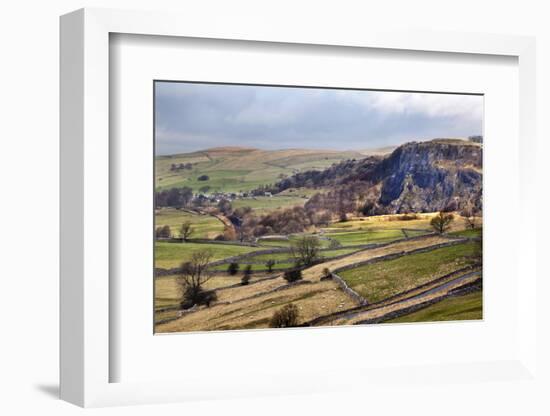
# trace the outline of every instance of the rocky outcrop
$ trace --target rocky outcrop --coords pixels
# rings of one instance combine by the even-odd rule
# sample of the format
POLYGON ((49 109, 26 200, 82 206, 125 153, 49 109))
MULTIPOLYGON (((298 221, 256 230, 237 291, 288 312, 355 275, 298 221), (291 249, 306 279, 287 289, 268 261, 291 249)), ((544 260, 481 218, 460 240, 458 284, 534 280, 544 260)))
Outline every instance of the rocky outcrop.
POLYGON ((437 211, 445 209, 459 210, 468 207, 481 211, 482 207, 482 150, 481 146, 467 142, 437 140, 424 143, 409 143, 398 148, 386 159, 381 162, 378 174, 381 178, 382 185, 378 202, 392 213, 437 211))
POLYGON ((482 211, 482 145, 464 140, 438 139, 426 142, 410 142, 399 147, 386 157, 370 157, 363 159, 342 162, 323 171, 308 176, 308 172, 302 172, 300 177, 287 179, 288 183, 301 182, 306 178, 305 186, 309 183, 316 187, 337 187, 338 193, 317 194, 306 204, 306 208, 335 210, 335 206, 340 208, 351 201, 363 205, 358 207, 367 215, 373 215, 415 212, 431 212, 443 210, 464 210, 482 211), (342 200, 338 203, 334 203, 337 198, 342 200))

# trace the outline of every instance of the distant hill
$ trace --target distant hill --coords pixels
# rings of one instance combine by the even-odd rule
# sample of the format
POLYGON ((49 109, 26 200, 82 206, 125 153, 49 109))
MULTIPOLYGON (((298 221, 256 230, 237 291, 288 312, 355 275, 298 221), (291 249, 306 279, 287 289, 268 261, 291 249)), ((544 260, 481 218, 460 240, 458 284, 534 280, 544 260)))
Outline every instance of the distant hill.
POLYGON ((317 194, 306 204, 309 208, 351 211, 361 206, 366 215, 412 212, 431 212, 444 209, 482 209, 482 148, 480 144, 469 141, 454 139, 436 139, 428 142, 413 142, 402 145, 386 156, 369 156, 359 160, 349 160, 343 161, 322 171, 300 172, 277 183, 273 192, 283 191, 289 188, 311 187, 334 190, 317 194))
POLYGON ((244 147, 217 147, 189 153, 158 156, 155 161, 156 190, 187 186, 196 191, 209 186, 209 192, 216 191, 234 192, 251 190, 264 185, 272 184, 286 177, 300 172, 314 170, 322 170, 336 163, 350 159, 359 159, 365 157, 361 153, 352 151, 319 150, 313 149, 300 149, 266 150, 244 147), (198 177, 209 178, 206 180, 199 180, 198 177))
POLYGON ((362 155, 367 156, 381 156, 389 154, 393 152, 397 147, 398 146, 387 146, 385 147, 368 149, 360 150, 359 151, 362 155))

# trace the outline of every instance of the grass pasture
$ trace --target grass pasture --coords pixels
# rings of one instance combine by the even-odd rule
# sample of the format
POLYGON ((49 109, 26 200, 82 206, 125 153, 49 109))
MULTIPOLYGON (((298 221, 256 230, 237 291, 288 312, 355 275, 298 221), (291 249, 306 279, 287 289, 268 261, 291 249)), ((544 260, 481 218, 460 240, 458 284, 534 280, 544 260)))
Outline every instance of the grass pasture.
MULTIPOLYGON (((251 264, 252 270, 256 272, 263 271, 267 271, 267 266, 264 264, 269 260, 273 260, 278 262, 272 268, 274 271, 292 268, 296 263, 289 252, 282 252, 284 253, 263 254, 259 254, 256 256, 247 257, 245 261, 250 263, 254 262, 260 264, 251 264)), ((321 257, 327 260, 339 256, 350 254, 356 252, 357 249, 344 248, 342 249, 329 250, 320 252, 321 257)), ((212 270, 218 272, 227 270, 229 264, 224 264, 212 267, 212 270)), ((242 271, 248 264, 236 262, 240 264, 240 270, 242 271)))
MULTIPOLYGON (((252 256, 247 259, 247 261, 262 262, 267 261, 271 259, 276 261, 287 260, 291 260, 292 258, 291 253, 285 252, 284 253, 266 254, 260 254, 256 256, 252 256)), ((330 258, 352 253, 358 250, 357 249, 344 248, 338 249, 323 251, 319 252, 320 257, 326 258, 330 258)))
MULTIPOLYGON (((288 262, 278 263, 274 265, 272 269, 273 271, 282 270, 290 268, 294 266, 293 262, 289 260, 288 262)), ((254 272, 267 272, 267 266, 264 264, 252 264, 250 269, 254 272)), ((224 264, 220 265, 214 266, 210 270, 218 272, 223 272, 227 271, 228 264, 224 264)), ((240 271, 242 272, 247 265, 245 264, 240 264, 240 271)))
POLYGON ((156 241, 155 246, 155 267, 167 269, 180 266, 182 262, 189 261, 193 253, 202 250, 209 250, 212 254, 212 261, 215 261, 256 251, 262 248, 227 244, 205 243, 196 243, 190 242, 184 243, 156 241))
MULTIPOLYGON (((429 222, 438 213, 423 213, 415 215, 419 218, 408 220, 400 220, 404 214, 395 214, 365 217, 358 217, 342 222, 331 223, 329 227, 324 228, 325 232, 357 231, 375 229, 390 229, 399 230, 403 228, 409 230, 418 230, 419 233, 424 232, 434 232, 429 222)), ((467 222, 465 218, 455 213, 454 220, 451 224, 450 233, 467 230, 467 222)), ((477 220, 481 223, 481 217, 477 220)))
MULTIPOLYGON (((259 245, 267 247, 275 247, 290 248, 292 242, 297 240, 305 236, 316 236, 313 234, 295 234, 297 235, 292 235, 287 238, 280 237, 275 237, 261 238, 257 241, 259 245)), ((320 244, 319 247, 324 249, 330 247, 331 241, 325 238, 318 238, 320 244)))
POLYGON ((197 152, 164 156, 158 156, 155 161, 156 177, 155 185, 157 190, 187 186, 191 188, 196 192, 203 186, 210 186, 210 192, 220 191, 231 192, 248 191, 263 185, 277 182, 282 176, 288 176, 300 171, 314 169, 323 169, 337 162, 356 157, 361 157, 360 153, 348 151, 312 150, 304 149, 289 149, 272 151, 239 147, 226 147, 209 149, 197 152), (192 169, 186 169, 174 171, 170 170, 171 164, 192 163, 192 169), (208 175, 209 179, 201 182, 197 178, 202 175, 208 175))
POLYGON ((227 300, 232 298, 232 303, 214 305, 209 308, 204 307, 199 310, 167 323, 156 326, 156 332, 205 331, 214 330, 251 329, 268 328, 273 313, 288 303, 294 303, 299 309, 299 322, 309 321, 317 316, 334 312, 352 307, 356 305, 338 286, 335 282, 331 281, 304 284, 288 287, 284 279, 276 279, 251 285, 221 291, 220 296, 227 300), (258 293, 258 289, 263 292, 258 296, 250 297, 251 294, 258 293), (268 292, 278 287, 284 287, 283 289, 273 292, 268 292), (255 285, 266 285, 261 288, 255 285))
POLYGON ((155 223, 156 227, 169 225, 173 236, 180 237, 180 231, 181 225, 185 222, 191 222, 193 231, 190 238, 213 239, 224 232, 224 225, 220 220, 212 216, 205 214, 197 214, 172 208, 163 208, 156 211, 155 216, 155 223))
POLYGON ((233 209, 244 207, 250 207, 258 215, 266 214, 281 208, 288 208, 296 206, 303 206, 307 200, 307 199, 297 196, 279 196, 267 197, 264 196, 260 197, 254 197, 232 200, 232 205, 233 209))
POLYGON ((412 220, 397 220, 401 215, 386 215, 366 217, 356 218, 343 222, 336 222, 329 225, 331 226, 326 228, 326 231, 353 231, 373 229, 399 229, 403 228, 410 229, 428 230, 432 228, 429 223, 432 216, 432 214, 419 214, 419 218, 412 220))
POLYGON ((445 321, 468 320, 478 320, 483 318, 482 295, 482 291, 477 291, 466 295, 447 298, 435 304, 420 310, 391 320, 385 321, 385 323, 402 323, 425 322, 445 321))
MULTIPOLYGON (((174 276, 167 276, 157 277, 155 280, 155 309, 160 309, 168 307, 174 307, 179 305, 181 295, 179 289, 177 282, 177 276, 173 275, 174 276)), ((241 272, 235 276, 214 276, 204 284, 204 288, 210 290, 219 288, 235 284, 240 283, 242 275, 241 272)), ((252 277, 251 282, 253 282, 264 277, 260 275, 256 275, 252 277)))
POLYGON ((372 229, 368 230, 336 232, 327 233, 326 236, 339 242, 343 246, 351 246, 390 242, 396 240, 405 238, 405 236, 400 229, 372 229))
POLYGON ((258 244, 265 247, 278 247, 289 248, 291 243, 289 239, 281 238, 264 238, 258 240, 258 244))
POLYGON ((475 228, 477 229, 468 229, 459 231, 455 231, 450 233, 449 234, 462 237, 473 238, 477 238, 481 236, 481 232, 482 232, 480 228, 475 228))
POLYGON ((431 251, 402 256, 398 258, 374 263, 339 273, 342 278, 356 291, 371 302, 377 302, 435 279, 456 270, 476 262, 474 256, 476 248, 476 242, 469 242, 436 249, 431 251))
POLYGON ((390 254, 399 253, 426 247, 449 241, 441 236, 429 236, 425 238, 417 240, 403 240, 386 246, 365 250, 361 250, 351 254, 343 258, 335 259, 330 259, 325 262, 308 268, 303 271, 304 278, 311 280, 318 280, 321 276, 325 267, 333 271, 339 268, 355 263, 367 261, 372 259, 390 254))

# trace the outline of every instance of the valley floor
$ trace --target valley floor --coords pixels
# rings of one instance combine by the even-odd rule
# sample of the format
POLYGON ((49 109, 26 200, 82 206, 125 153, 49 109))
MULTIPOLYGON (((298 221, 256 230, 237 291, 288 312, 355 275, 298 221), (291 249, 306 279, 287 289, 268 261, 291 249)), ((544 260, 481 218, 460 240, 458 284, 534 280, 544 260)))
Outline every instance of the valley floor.
POLYGON ((298 326, 317 326, 475 319, 482 319, 482 277, 480 259, 477 253, 481 229, 464 231, 462 223, 448 234, 437 235, 429 231, 425 221, 411 222, 405 226, 413 232, 402 232, 403 225, 392 221, 384 222, 351 221, 347 223, 337 223, 316 235, 327 243, 321 249, 322 262, 302 270, 303 279, 289 284, 282 276, 282 271, 293 266, 288 243, 292 236, 275 238, 265 244, 260 240, 253 246, 247 245, 191 242, 175 243, 157 243, 157 267, 166 266, 164 273, 158 273, 155 282, 155 332, 173 332, 268 328, 272 315, 286 305, 293 304, 298 308, 298 326), (211 267, 216 276, 208 282, 206 289, 216 290, 217 300, 209 307, 201 306, 183 312, 179 307, 180 295, 174 270, 168 270, 177 263, 171 260, 173 253, 179 259, 191 252, 206 246, 214 250, 215 260, 211 267), (230 260, 239 263, 241 267, 250 263, 254 273, 249 285, 241 285, 241 274, 230 276, 226 271, 230 260), (337 240, 331 237, 347 232, 361 235, 337 240), (273 270, 269 272, 265 263, 270 259, 274 260, 273 270), (331 273, 331 278, 323 278, 327 267, 331 273))

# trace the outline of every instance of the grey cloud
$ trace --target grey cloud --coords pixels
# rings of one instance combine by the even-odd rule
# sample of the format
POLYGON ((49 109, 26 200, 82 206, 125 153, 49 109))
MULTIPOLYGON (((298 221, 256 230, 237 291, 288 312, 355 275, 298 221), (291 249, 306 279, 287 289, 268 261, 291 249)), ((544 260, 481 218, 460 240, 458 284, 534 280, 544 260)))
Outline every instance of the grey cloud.
POLYGON ((410 140, 437 137, 458 137, 482 133, 482 115, 483 97, 440 94, 424 94, 255 86, 158 82, 155 93, 156 125, 156 154, 166 154, 192 151, 216 146, 239 145, 273 149, 298 147, 307 148, 362 149, 399 144, 410 140))

